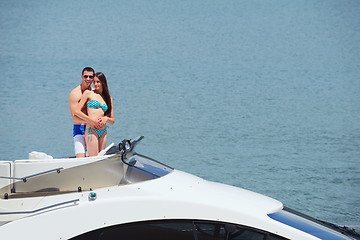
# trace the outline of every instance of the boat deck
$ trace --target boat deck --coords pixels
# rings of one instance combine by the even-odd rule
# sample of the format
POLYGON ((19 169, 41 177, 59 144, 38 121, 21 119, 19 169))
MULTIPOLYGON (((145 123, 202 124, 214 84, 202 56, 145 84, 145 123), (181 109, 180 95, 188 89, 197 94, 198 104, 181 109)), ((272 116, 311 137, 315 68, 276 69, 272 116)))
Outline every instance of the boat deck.
POLYGON ((172 169, 159 163, 155 162, 144 156, 140 155, 134 155, 125 162, 121 161, 121 155, 116 154, 97 157, 84 158, 80 159, 74 158, 63 159, 19 160, 12 162, 3 162, 1 168, 0 173, 4 176, 0 176, 0 199, 6 199, 23 198, 54 195, 74 192, 91 191, 94 189, 132 183, 154 179, 169 173, 172 169))

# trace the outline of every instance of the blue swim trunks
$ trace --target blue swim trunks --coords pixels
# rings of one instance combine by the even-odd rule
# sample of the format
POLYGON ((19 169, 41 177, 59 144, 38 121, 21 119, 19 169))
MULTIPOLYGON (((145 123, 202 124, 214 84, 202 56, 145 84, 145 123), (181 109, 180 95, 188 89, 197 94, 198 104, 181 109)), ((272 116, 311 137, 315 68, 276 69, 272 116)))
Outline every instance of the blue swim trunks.
POLYGON ((74 124, 73 127, 73 137, 75 137, 77 135, 85 135, 85 131, 86 125, 74 124))

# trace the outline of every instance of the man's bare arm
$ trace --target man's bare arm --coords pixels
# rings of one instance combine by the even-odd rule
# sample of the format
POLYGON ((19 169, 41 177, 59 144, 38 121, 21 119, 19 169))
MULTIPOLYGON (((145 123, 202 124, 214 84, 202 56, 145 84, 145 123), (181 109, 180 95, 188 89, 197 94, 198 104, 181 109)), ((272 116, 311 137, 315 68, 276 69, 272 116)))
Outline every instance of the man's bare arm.
MULTIPOLYGON (((99 121, 95 120, 94 120, 80 110, 83 108, 87 101, 89 97, 90 91, 86 90, 78 103, 77 100, 75 105, 73 100, 72 105, 74 106, 70 105, 70 108, 73 107, 72 115, 73 117, 77 117, 81 119, 89 125, 94 128, 98 129, 102 127, 102 125, 99 121)), ((71 105, 70 101, 69 99, 69 102, 71 105)))

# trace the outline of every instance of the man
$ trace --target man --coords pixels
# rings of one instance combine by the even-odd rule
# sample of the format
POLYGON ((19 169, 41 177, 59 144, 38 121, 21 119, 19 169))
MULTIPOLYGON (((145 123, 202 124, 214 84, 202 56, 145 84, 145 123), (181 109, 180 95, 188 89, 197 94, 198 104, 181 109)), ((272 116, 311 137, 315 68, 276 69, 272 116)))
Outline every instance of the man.
MULTIPOLYGON (((86 157, 86 145, 84 135, 87 122, 85 119, 82 119, 75 115, 75 110, 85 90, 91 90, 91 85, 95 76, 95 72, 93 68, 89 67, 85 67, 82 71, 81 77, 82 81, 80 85, 76 87, 70 92, 69 97, 69 102, 70 112, 72 116, 73 120, 73 130, 74 146, 76 157, 86 157)), ((97 129, 101 127, 101 122, 92 121, 88 123, 97 129)), ((87 112, 85 105, 82 110, 87 115, 87 112)))

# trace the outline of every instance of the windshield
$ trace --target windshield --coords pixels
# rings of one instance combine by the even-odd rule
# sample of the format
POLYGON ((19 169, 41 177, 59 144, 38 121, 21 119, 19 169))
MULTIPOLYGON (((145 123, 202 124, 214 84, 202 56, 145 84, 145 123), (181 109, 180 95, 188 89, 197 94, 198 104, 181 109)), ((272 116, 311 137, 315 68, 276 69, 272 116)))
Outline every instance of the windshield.
POLYGON ((131 156, 124 159, 123 162, 128 165, 128 172, 134 174, 130 169, 137 170, 134 172, 141 173, 141 175, 146 175, 148 179, 152 179, 156 178, 161 177, 173 171, 173 168, 170 167, 146 156, 135 153, 135 154, 131 156))

